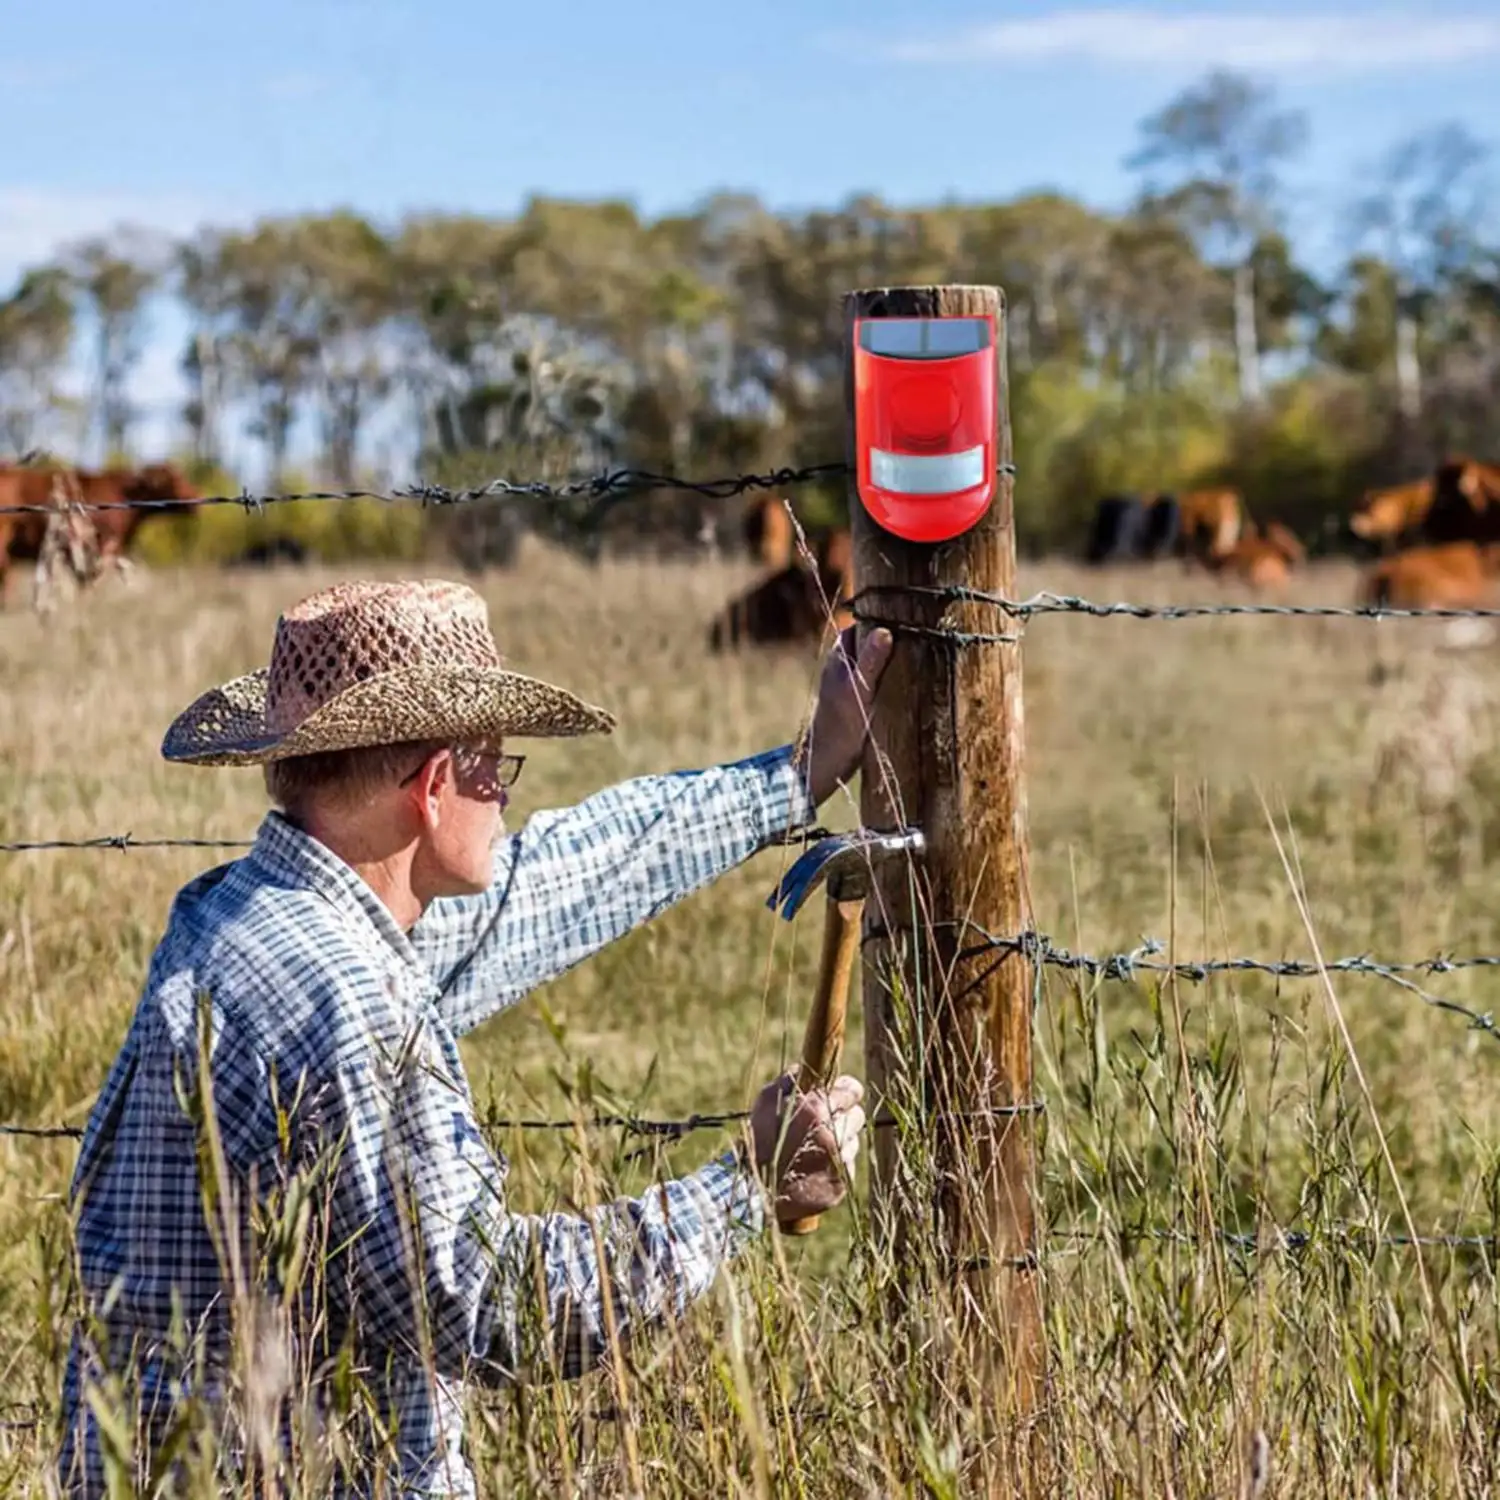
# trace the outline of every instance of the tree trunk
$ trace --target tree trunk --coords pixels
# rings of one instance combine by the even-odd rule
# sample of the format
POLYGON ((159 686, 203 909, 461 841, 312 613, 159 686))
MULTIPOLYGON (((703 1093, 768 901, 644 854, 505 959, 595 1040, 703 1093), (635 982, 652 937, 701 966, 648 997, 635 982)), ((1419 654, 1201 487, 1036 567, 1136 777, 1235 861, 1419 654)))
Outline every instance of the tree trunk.
POLYGON ((325 457, 333 482, 341 488, 352 489, 359 432, 363 422, 363 401, 359 380, 355 377, 327 381, 324 392, 324 435, 325 457))
POLYGON ((194 336, 191 350, 185 364, 191 392, 188 404, 189 421, 192 428, 194 455, 200 464, 217 464, 219 460, 218 436, 220 369, 217 347, 213 336, 200 329, 194 336))
POLYGON ((1015 368, 1021 371, 1030 371, 1033 364, 1031 353, 1031 307, 1028 301, 1018 298, 1012 309, 1008 323, 1010 350, 1015 368))
POLYGON ((1241 400, 1248 404, 1260 402, 1262 389, 1255 307, 1255 278, 1253 266, 1247 261, 1234 270, 1234 315, 1235 341, 1241 400))
POLYGON ((1418 347, 1418 325, 1404 298, 1399 297, 1395 333, 1395 364, 1399 411, 1404 420, 1415 422, 1421 417, 1421 376, 1418 347))

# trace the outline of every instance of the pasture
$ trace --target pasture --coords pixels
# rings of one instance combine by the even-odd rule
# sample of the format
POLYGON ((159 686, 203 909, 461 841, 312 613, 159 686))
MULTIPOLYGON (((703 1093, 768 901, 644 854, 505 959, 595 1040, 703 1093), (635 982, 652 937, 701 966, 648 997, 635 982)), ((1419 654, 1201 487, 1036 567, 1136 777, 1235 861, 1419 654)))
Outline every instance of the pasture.
MULTIPOLYGON (((972 1398, 944 1350, 937 1307, 913 1354, 897 1357, 875 1315, 890 1269, 869 1253, 856 1199, 807 1240, 766 1239, 685 1326, 635 1346, 622 1379, 474 1395, 473 1459, 487 1494, 627 1494, 632 1461, 651 1496, 977 1494, 982 1471, 1012 1474, 1011 1492, 1079 1496, 1443 1496, 1493 1493, 1500 1466, 1500 1300, 1489 1250, 1371 1243, 1407 1232, 1386 1154, 1420 1233, 1488 1235, 1500 1227, 1500 1040, 1378 978, 1096 981, 1047 969, 1035 1025, 1038 1087, 1049 1103, 1039 1153, 1050 1386, 1035 1430, 984 1454, 971 1444, 972 1398), (1263 1433, 1270 1475, 1255 1489, 1246 1464, 1263 1433), (1275 1245, 1275 1225, 1310 1236, 1292 1249, 1275 1245), (1262 1239, 1258 1254, 1218 1230, 1262 1239)), ((1162 622, 1057 616, 1027 625, 1024 662, 1033 904, 1038 928, 1074 952, 1113 953, 1159 937, 1176 960, 1500 952, 1500 646, 1447 653, 1440 622, 1250 619, 1162 622)), ((164 570, 106 584, 42 621, 17 605, 0 617, 0 840, 98 835, 249 837, 264 805, 258 773, 168 768, 157 749, 169 718, 205 685, 263 661, 279 608, 332 577, 326 569, 247 575, 164 570)), ((774 849, 480 1029, 463 1044, 477 1098, 500 1115, 566 1115, 573 1097, 657 1117, 744 1107, 758 1084, 795 1060, 819 946, 817 902, 789 929, 763 902, 790 854, 774 849)), ((612 740, 529 744, 511 821, 633 774, 733 757, 792 738, 817 680, 813 651, 708 657, 706 622, 752 572, 742 565, 581 564, 538 548, 482 583, 503 652, 619 714, 612 740)), ((123 1033, 175 889, 220 855, 176 850, 0 854, 0 1122, 80 1125, 123 1033)), ((70 1140, 0 1139, 0 1483, 7 1494, 41 1494, 70 1310, 64 1197, 76 1147, 70 1140)), ((1026 564, 1020 587, 1154 601, 1249 597, 1177 566, 1087 572, 1068 564, 1026 564)), ((582 1190, 585 1163, 568 1138, 505 1133, 514 1205, 537 1211, 582 1190)), ((588 1169, 624 1191, 649 1180, 639 1141, 598 1132, 588 1169)), ((1500 979, 1484 968, 1417 979, 1428 992, 1488 1011, 1500 979)), ((1292 600, 1349 603, 1354 571, 1331 563, 1298 574, 1292 600)), ((723 1146, 711 1129, 659 1153, 684 1168, 723 1146)), ((844 1059, 863 1073, 857 1000, 844 1059)), ((836 827, 857 821, 854 804, 826 810, 836 827)))

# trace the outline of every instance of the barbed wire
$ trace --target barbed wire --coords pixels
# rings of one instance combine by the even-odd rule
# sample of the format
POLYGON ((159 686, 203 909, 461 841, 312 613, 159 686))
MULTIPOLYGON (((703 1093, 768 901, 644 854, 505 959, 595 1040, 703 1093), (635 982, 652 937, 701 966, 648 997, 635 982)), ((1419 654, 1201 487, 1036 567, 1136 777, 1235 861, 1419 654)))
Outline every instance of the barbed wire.
MULTIPOLYGON (((495 479, 476 486, 458 488, 419 482, 385 491, 359 488, 254 494, 246 489, 235 495, 107 501, 69 500, 68 509, 91 511, 180 511, 231 504, 256 513, 276 504, 373 500, 384 504, 416 499, 424 506, 456 506, 500 497, 561 500, 586 499, 602 502, 606 509, 631 495, 666 490, 697 494, 710 499, 732 499, 754 490, 783 488, 849 476, 851 469, 846 460, 801 466, 784 466, 762 473, 745 473, 698 480, 637 469, 619 469, 560 483, 495 479)), ((51 504, 0 505, 0 514, 53 514, 58 507, 51 504)), ((996 463, 995 474, 1014 477, 1017 471, 1012 461, 996 463)), ((51 472, 46 466, 38 466, 38 472, 51 472)))
POLYGON ((1147 939, 1135 950, 1102 955, 1076 954, 1052 943, 1045 934, 1033 931, 1007 936, 995 935, 966 918, 955 924, 979 933, 984 941, 960 950, 959 958, 975 958, 991 952, 1019 953, 1035 965, 1088 973, 1102 980, 1134 982, 1142 971, 1202 983, 1215 974, 1255 972, 1278 978, 1315 978, 1325 973, 1342 973, 1382 979, 1414 994, 1430 1006, 1463 1016, 1473 1029, 1485 1032, 1500 1042, 1500 1028, 1492 1012, 1479 1012, 1458 1002, 1431 993, 1406 976, 1414 974, 1435 975, 1470 969, 1500 967, 1500 955, 1436 956, 1428 959, 1384 962, 1362 954, 1321 962, 1300 959, 1275 961, 1243 956, 1212 960, 1160 962, 1155 957, 1166 950, 1159 939, 1147 939))
POLYGON ((1199 1247, 1211 1240, 1247 1253, 1283 1252, 1300 1253, 1326 1243, 1363 1244, 1370 1248, 1436 1248, 1476 1250, 1489 1249, 1500 1253, 1500 1233, 1486 1235, 1439 1233, 1413 1235, 1402 1233, 1378 1233, 1363 1225, 1336 1223, 1304 1230, 1269 1223, 1260 1233, 1222 1228, 1210 1236, 1186 1230, 1153 1225, 1123 1225, 1099 1227, 1061 1226, 1046 1229, 1046 1237, 1075 1243, 1128 1245, 1142 1240, 1199 1247))
MULTIPOLYGON (((415 500, 426 507, 455 507, 495 498, 593 501, 595 506, 580 519, 589 525, 627 497, 664 490, 691 493, 715 500, 732 499, 755 490, 774 490, 850 476, 850 464, 842 461, 699 479, 635 469, 620 469, 561 483, 494 479, 480 485, 459 488, 419 482, 386 491, 358 488, 200 496, 184 499, 69 500, 70 510, 178 512, 232 505, 257 514, 277 504, 369 500, 389 504, 415 500)), ((867 585, 845 602, 855 618, 910 633, 949 639, 954 645, 1015 644, 1018 638, 1006 634, 954 631, 941 627, 889 620, 858 609, 859 600, 882 593, 991 605, 1024 622, 1036 615, 1062 613, 1170 621, 1207 617, 1297 617, 1383 619, 1500 619, 1500 607, 1415 607, 1213 603, 1176 605, 1149 605, 1123 601, 1103 602, 1045 591, 1020 600, 963 586, 867 585)), ((0 505, 0 515, 56 514, 56 504, 0 505)), ((1014 477, 1017 471, 1013 462, 997 463, 995 473, 1014 477)))
MULTIPOLYGON (((477 1119, 480 1126, 497 1132, 511 1129, 530 1132, 559 1132, 575 1130, 580 1124, 587 1129, 622 1129, 628 1134, 674 1139, 700 1130, 721 1128, 751 1119, 751 1110, 740 1109, 715 1112, 695 1112, 682 1118, 655 1119, 629 1115, 609 1114, 579 1117, 514 1117, 484 1116, 477 1119)), ((1045 1113, 1047 1103, 1041 1098, 1016 1105, 991 1107, 977 1111, 928 1112, 905 1123, 933 1123, 942 1118, 953 1119, 1006 1118, 1045 1113)), ((61 1125, 32 1125, 8 1123, 0 1125, 0 1137, 50 1139, 54 1138, 83 1139, 84 1127, 61 1125)), ((901 1118, 884 1111, 868 1120, 871 1129, 893 1128, 902 1123, 901 1118)))
MULTIPOLYGON (((496 498, 523 498, 564 501, 584 498, 611 504, 632 495, 665 490, 693 493, 714 500, 732 499, 754 490, 779 489, 846 476, 850 471, 846 462, 791 467, 787 466, 761 473, 749 473, 698 480, 634 469, 621 469, 562 483, 493 479, 481 485, 459 488, 419 482, 385 491, 359 488, 254 494, 246 489, 235 495, 214 495, 181 499, 168 498, 70 502, 70 508, 91 511, 159 511, 176 513, 203 508, 232 505, 257 514, 276 504, 370 500, 388 504, 415 500, 425 508, 458 506, 496 498)), ((49 504, 0 505, 0 515, 54 514, 57 507, 49 504)))
MULTIPOLYGON (((189 837, 136 838, 131 832, 72 839, 61 838, 0 842, 0 854, 12 854, 63 851, 121 851, 175 849, 200 849, 227 850, 252 848, 253 839, 230 840, 189 837)), ((817 842, 838 836, 837 832, 818 825, 781 831, 766 837, 766 847, 793 846, 817 842)))
MULTIPOLYGON (((1210 617, 1286 617, 1382 619, 1500 619, 1500 607, 1416 607, 1217 603, 1152 605, 1126 602, 1097 602, 1078 596, 1042 591, 1022 599, 956 585, 873 584, 859 589, 844 602, 856 618, 872 624, 892 624, 889 620, 858 609, 860 599, 881 595, 928 598, 941 603, 973 603, 993 606, 1012 618, 1024 621, 1039 615, 1067 613, 1102 618, 1116 617, 1170 621, 1210 617)), ((970 633, 922 626, 924 634, 951 634, 961 638, 970 633)), ((1012 636, 980 636, 975 639, 1012 643, 1012 636)))
POLYGON ((252 841, 170 837, 138 839, 130 833, 75 839, 44 839, 32 841, 0 842, 0 853, 27 853, 68 850, 118 850, 122 851, 175 848, 214 849, 243 849, 252 847, 252 841))
MULTIPOLYGON (((558 1132, 576 1129, 580 1123, 586 1128, 620 1128, 631 1134, 662 1137, 676 1137, 704 1129, 723 1127, 749 1118, 749 1111, 731 1111, 718 1113, 695 1113, 681 1119, 654 1119, 615 1115, 604 1115, 581 1118, 523 1118, 486 1117, 479 1120, 480 1125, 493 1131, 514 1130, 533 1132, 558 1132)), ((59 1125, 39 1126, 0 1123, 0 1137, 47 1139, 59 1138, 83 1139, 84 1127, 59 1125)))

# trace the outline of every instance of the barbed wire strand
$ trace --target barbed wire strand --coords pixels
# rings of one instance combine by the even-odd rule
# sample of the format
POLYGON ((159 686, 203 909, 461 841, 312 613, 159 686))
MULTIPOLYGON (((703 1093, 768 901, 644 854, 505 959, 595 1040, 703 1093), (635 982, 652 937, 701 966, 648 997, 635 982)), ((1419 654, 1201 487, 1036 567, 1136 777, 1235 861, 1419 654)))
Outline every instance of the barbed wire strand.
POLYGON ((69 850, 118 850, 122 851, 175 848, 212 849, 244 849, 252 847, 252 841, 173 837, 138 839, 132 833, 103 835, 79 839, 44 839, 32 841, 0 842, 0 853, 28 853, 69 850))
POLYGON ((1028 932, 998 937, 966 918, 957 924, 982 935, 982 942, 962 949, 959 958, 975 958, 991 952, 1018 952, 1037 965, 1087 973, 1104 980, 1133 982, 1142 971, 1202 983, 1215 974, 1255 972, 1278 978, 1315 978, 1324 973, 1342 973, 1382 979, 1410 992, 1430 1006, 1463 1016, 1473 1029, 1486 1032, 1500 1042, 1500 1028, 1492 1012, 1481 1012, 1430 992, 1406 976, 1414 974, 1431 975, 1500 966, 1500 955, 1435 956, 1428 959, 1384 962, 1362 954, 1320 963, 1300 959, 1275 961, 1242 956, 1213 960, 1160 962, 1154 957, 1165 950, 1159 939, 1146 939, 1138 949, 1105 955, 1075 954, 1052 943, 1044 933, 1028 932))
MULTIPOLYGON (((672 1138, 701 1130, 720 1128, 751 1119, 751 1111, 742 1109, 716 1112, 696 1112, 680 1119, 655 1119, 627 1115, 609 1114, 586 1117, 582 1122, 586 1128, 606 1129, 617 1128, 631 1134, 672 1138)), ((579 1122, 572 1117, 486 1117, 477 1122, 483 1127, 496 1131, 512 1129, 531 1132, 572 1131, 579 1122)), ((939 1118, 970 1119, 985 1117, 1013 1117, 1046 1112, 1045 1100, 1039 1099, 1017 1105, 996 1106, 980 1111, 959 1111, 921 1116, 908 1123, 932 1123, 939 1118)), ((60 1125, 40 1126, 20 1124, 0 1124, 0 1137, 82 1139, 84 1127, 60 1125)), ((902 1122, 887 1111, 868 1120, 870 1128, 893 1128, 902 1122)))
MULTIPOLYGON (((691 493, 718 500, 735 498, 751 491, 780 489, 847 476, 846 462, 792 467, 701 480, 626 468, 563 483, 493 479, 481 485, 459 488, 419 482, 385 491, 361 488, 256 494, 246 490, 233 495, 103 501, 77 500, 70 508, 92 511, 139 511, 177 513, 218 506, 237 506, 249 512, 261 512, 274 505, 307 502, 323 503, 368 500, 389 504, 416 500, 425 507, 453 507, 501 497, 558 500, 587 499, 615 502, 631 495, 667 490, 691 493)), ((0 505, 0 515, 53 514, 58 507, 47 504, 0 505)))
MULTIPOLYGON (((131 510, 181 512, 198 508, 233 505, 256 513, 276 504, 368 500, 386 503, 417 500, 425 507, 457 506, 500 497, 561 500, 590 499, 612 505, 633 495, 661 491, 691 492, 710 499, 732 499, 755 490, 780 489, 849 476, 851 470, 846 460, 799 466, 782 466, 763 473, 744 473, 705 479, 691 479, 639 469, 620 469, 559 483, 496 478, 474 486, 457 488, 420 482, 385 490, 358 488, 314 490, 279 493, 254 493, 243 489, 235 495, 95 501, 80 498, 69 502, 69 509, 89 511, 131 510)), ((0 514, 53 514, 58 507, 51 504, 0 505, 0 514)), ((996 474, 1014 477, 1017 472, 1014 462, 1000 462, 995 467, 996 474)), ((52 472, 48 466, 38 465, 38 472, 52 472)))
MULTIPOLYGON (((419 482, 385 491, 362 488, 204 496, 185 499, 123 499, 115 501, 70 500, 70 509, 88 511, 138 510, 177 513, 230 504, 258 514, 277 504, 368 500, 389 504, 415 500, 425 507, 453 507, 499 498, 594 501, 594 508, 582 519, 594 522, 626 497, 665 490, 696 494, 714 500, 732 499, 756 490, 782 489, 849 476, 851 466, 842 461, 696 480, 644 470, 622 469, 561 483, 493 479, 481 485, 459 488, 419 482)), ((1064 613, 1170 621, 1204 617, 1305 617, 1383 619, 1500 619, 1500 608, 1230 604, 1147 605, 1121 601, 1105 603, 1044 591, 1021 601, 961 586, 890 585, 867 585, 846 602, 858 619, 893 625, 912 633, 951 637, 957 645, 1014 644, 1016 639, 1007 635, 958 632, 906 622, 886 621, 858 610, 858 600, 883 593, 992 605, 1023 621, 1039 614, 1064 613)), ((51 503, 0 506, 0 515, 54 514, 58 508, 51 503)), ((1015 477, 1016 465, 997 463, 996 473, 1015 477)))
MULTIPOLYGON (((98 835, 75 839, 61 838, 0 842, 0 854, 13 854, 64 851, 120 851, 174 849, 203 849, 226 850, 252 848, 254 841, 250 839, 228 840, 187 837, 138 838, 131 832, 120 834, 98 835)), ((780 831, 767 837, 766 846, 793 846, 817 842, 838 836, 836 831, 817 825, 809 827, 780 831)))
POLYGON ((1500 1251, 1500 1234, 1383 1234, 1372 1231, 1366 1226, 1336 1223, 1305 1231, 1272 1224, 1259 1233, 1224 1228, 1209 1236, 1185 1230, 1149 1225, 1126 1225, 1099 1227, 1059 1226, 1046 1230, 1047 1239, 1088 1244, 1111 1243, 1124 1246, 1143 1240, 1197 1246, 1211 1239, 1246 1253, 1282 1252, 1299 1253, 1326 1243, 1362 1243, 1371 1248, 1438 1248, 1500 1251))
MULTIPOLYGON (((1024 621, 1040 615, 1068 613, 1100 618, 1115 617, 1167 621, 1212 617, 1285 617, 1381 619, 1500 619, 1500 607, 1416 607, 1217 603, 1149 605, 1122 601, 1098 602, 1078 596, 1042 591, 1020 600, 959 585, 875 584, 858 589, 845 603, 856 618, 871 623, 889 623, 885 618, 857 608, 860 600, 880 595, 928 598, 940 603, 972 603, 993 606, 1012 618, 1024 621)), ((928 633, 944 633, 942 627, 927 627, 928 633)), ((992 639, 1009 643, 1012 637, 998 636, 992 639)))

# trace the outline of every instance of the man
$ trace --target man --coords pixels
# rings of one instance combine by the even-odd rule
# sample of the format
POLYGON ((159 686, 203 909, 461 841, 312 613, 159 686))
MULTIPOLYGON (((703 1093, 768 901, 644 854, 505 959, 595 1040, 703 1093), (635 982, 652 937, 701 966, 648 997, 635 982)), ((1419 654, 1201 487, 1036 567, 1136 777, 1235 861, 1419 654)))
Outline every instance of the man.
MULTIPOLYGON (((560 688, 504 669, 480 597, 462 584, 345 583, 308 598, 280 618, 269 666, 204 694, 173 722, 162 747, 168 761, 211 766, 261 764, 274 802, 248 856, 194 878, 177 896, 129 1032, 88 1122, 73 1185, 80 1273, 92 1316, 75 1335, 64 1388, 61 1481, 71 1490, 101 1494, 118 1424, 99 1420, 85 1388, 124 1368, 137 1379, 146 1458, 170 1441, 174 1389, 219 1400, 242 1369, 230 1355, 235 1331, 272 1308, 272 1336, 251 1347, 244 1399, 276 1407, 298 1374, 350 1368, 369 1385, 391 1436, 382 1463, 410 1493, 472 1495, 474 1480, 461 1450, 463 1382, 517 1378, 532 1364, 573 1377, 606 1354, 611 1341, 678 1315, 765 1224, 764 1184, 781 1219, 828 1211, 842 1199, 864 1121, 859 1082, 841 1077, 825 1095, 798 1096, 788 1076, 765 1086, 754 1104, 748 1143, 659 1188, 585 1216, 511 1214, 503 1201, 504 1164, 482 1140, 455 1038, 801 825, 859 765, 870 701, 890 650, 889 633, 874 633, 851 672, 852 637, 827 662, 808 740, 726 765, 629 780, 502 838, 501 816, 520 764, 511 739, 609 732, 613 718, 560 688), (539 1351, 526 1348, 529 1307, 542 1324, 539 1351), (258 1277, 270 1293, 258 1304, 246 1289, 258 1277)), ((248 1434, 224 1439, 236 1463, 276 1462, 251 1420, 248 1434)), ((265 1420, 288 1442, 285 1412, 265 1420)))

